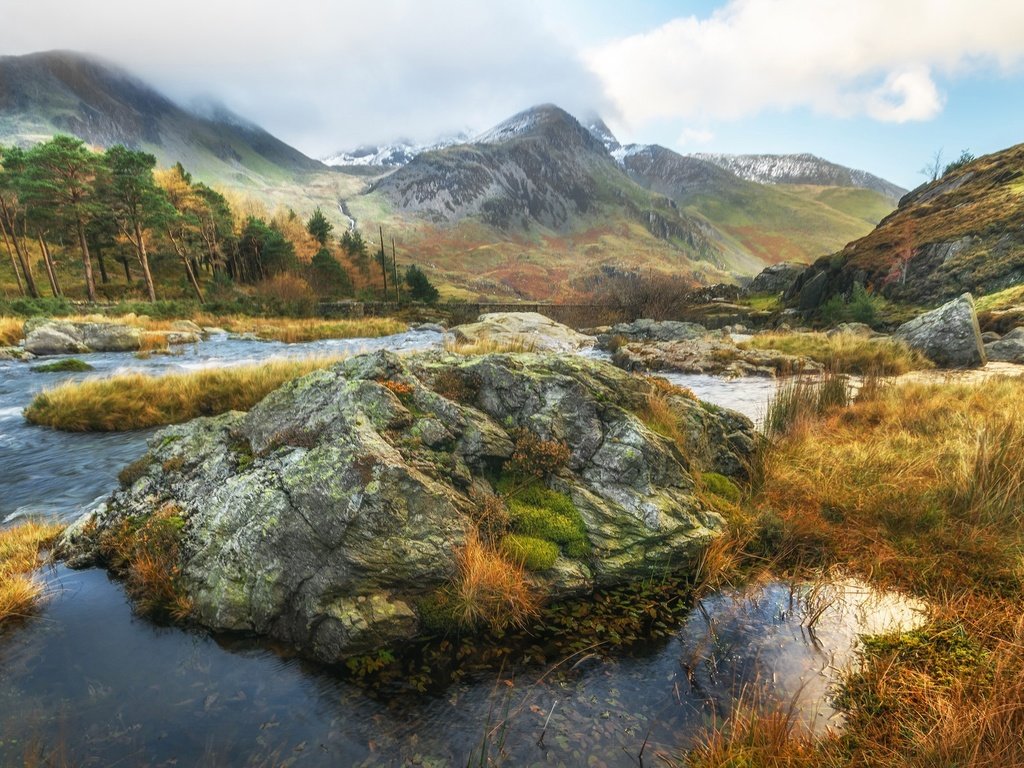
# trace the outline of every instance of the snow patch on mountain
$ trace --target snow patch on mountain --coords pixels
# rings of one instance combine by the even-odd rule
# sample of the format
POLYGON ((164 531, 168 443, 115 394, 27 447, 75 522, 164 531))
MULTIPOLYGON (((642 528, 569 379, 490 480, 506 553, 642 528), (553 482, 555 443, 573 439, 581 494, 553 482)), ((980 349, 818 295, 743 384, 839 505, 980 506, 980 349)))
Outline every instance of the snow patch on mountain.
POLYGON ((424 152, 440 150, 454 145, 466 143, 469 139, 468 133, 463 132, 452 136, 443 138, 431 143, 420 144, 404 139, 378 146, 364 145, 351 150, 340 151, 321 160, 326 164, 332 166, 354 166, 377 167, 384 169, 392 169, 404 166, 419 154, 424 152))

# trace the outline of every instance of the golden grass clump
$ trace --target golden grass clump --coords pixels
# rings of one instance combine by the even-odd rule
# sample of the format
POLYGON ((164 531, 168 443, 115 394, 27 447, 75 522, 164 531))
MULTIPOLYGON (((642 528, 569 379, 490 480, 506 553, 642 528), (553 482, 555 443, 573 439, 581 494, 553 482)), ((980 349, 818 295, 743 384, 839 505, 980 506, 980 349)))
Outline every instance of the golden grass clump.
POLYGON ((108 378, 64 383, 38 394, 25 411, 25 418, 32 423, 67 431, 124 431, 184 422, 196 417, 217 415, 232 410, 248 410, 272 391, 288 381, 335 364, 344 358, 329 357, 298 360, 275 360, 257 365, 201 370, 193 372, 155 376, 136 373, 118 375, 108 378))
POLYGON ((23 332, 24 320, 19 318, 9 317, 0 317, 0 346, 13 346, 18 344, 23 337, 23 332))
POLYGON ((899 375, 910 371, 932 368, 933 364, 919 352, 911 349, 901 341, 887 338, 871 339, 851 333, 841 333, 830 335, 823 333, 767 333, 757 335, 739 345, 743 349, 775 350, 791 355, 805 357, 823 364, 837 373, 899 375))
POLYGON ((467 536, 465 545, 457 555, 458 575, 451 591, 451 608, 457 621, 464 627, 486 626, 499 630, 512 626, 522 627, 539 613, 539 599, 527 580, 523 566, 515 563, 492 546, 484 542, 472 529, 467 536))
POLYGON ((467 340, 461 340, 449 335, 444 338, 443 346, 444 350, 450 353, 466 356, 474 356, 492 354, 501 354, 530 353, 538 351, 535 343, 523 336, 502 340, 489 339, 467 340))
POLYGON ((260 319, 239 317, 235 318, 223 318, 214 318, 212 324, 237 333, 252 333, 260 338, 288 343, 296 343, 328 339, 373 338, 397 334, 408 330, 408 324, 392 318, 377 318, 373 317, 335 320, 311 319, 260 319))
POLYGON ((15 619, 27 616, 42 595, 42 585, 30 575, 41 563, 41 551, 50 545, 62 529, 61 525, 38 522, 27 522, 0 531, 0 627, 15 619))

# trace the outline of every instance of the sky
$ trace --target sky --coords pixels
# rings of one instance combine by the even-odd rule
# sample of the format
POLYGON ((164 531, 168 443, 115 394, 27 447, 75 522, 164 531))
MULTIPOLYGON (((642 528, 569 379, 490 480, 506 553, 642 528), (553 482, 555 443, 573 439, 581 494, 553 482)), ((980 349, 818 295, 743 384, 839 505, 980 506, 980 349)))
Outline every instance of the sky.
POLYGON ((948 161, 965 149, 980 155, 1024 141, 1024 2, 1020 0, 606 0, 288 0, 251 0, 244 4, 219 0, 0 0, 0 55, 64 48, 99 55, 130 70, 184 104, 217 100, 313 157, 400 138, 427 142, 462 130, 474 134, 529 106, 552 101, 580 117, 601 114, 622 142, 657 143, 680 152, 771 153, 808 152, 877 174, 910 189, 925 180, 920 171, 940 150, 948 161))

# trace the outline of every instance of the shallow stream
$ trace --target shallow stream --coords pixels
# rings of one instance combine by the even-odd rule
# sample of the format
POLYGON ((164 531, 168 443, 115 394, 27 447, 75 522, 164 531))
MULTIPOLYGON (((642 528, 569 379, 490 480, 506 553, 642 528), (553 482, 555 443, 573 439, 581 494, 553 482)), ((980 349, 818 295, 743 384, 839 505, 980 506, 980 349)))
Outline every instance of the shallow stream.
MULTIPOLYGON (((218 637, 159 626, 134 616, 119 585, 100 570, 72 571, 59 565, 43 571, 49 597, 36 619, 0 637, 0 765, 17 765, 39 758, 76 766, 260 765, 330 766, 367 765, 466 765, 482 752, 507 765, 656 765, 655 755, 675 753, 734 705, 738 697, 755 690, 783 702, 795 700, 804 720, 818 729, 837 723, 826 697, 838 669, 849 662, 858 633, 914 620, 916 607, 893 596, 880 596, 853 582, 815 587, 770 581, 741 592, 720 592, 703 599, 669 637, 606 656, 593 653, 478 673, 431 694, 382 695, 368 692, 334 670, 308 663, 252 639, 218 637)), ((437 333, 412 333, 388 338, 289 345, 219 337, 183 350, 181 355, 140 360, 131 355, 80 355, 97 370, 82 374, 37 374, 26 364, 0 362, 0 518, 6 525, 27 514, 69 520, 114 489, 119 469, 142 453, 148 432, 77 436, 29 426, 20 414, 35 392, 62 379, 104 376, 121 369, 160 372, 255 361, 278 355, 306 355, 379 348, 412 349, 438 344, 437 333)), ((705 376, 671 376, 704 398, 760 418, 773 383, 747 379, 728 381, 705 376)))

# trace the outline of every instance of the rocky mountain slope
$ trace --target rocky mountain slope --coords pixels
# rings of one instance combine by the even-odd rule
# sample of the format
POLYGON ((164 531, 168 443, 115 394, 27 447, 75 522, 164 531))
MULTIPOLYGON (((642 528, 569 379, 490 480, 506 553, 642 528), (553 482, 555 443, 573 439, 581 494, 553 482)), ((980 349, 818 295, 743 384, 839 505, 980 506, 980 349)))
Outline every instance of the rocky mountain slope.
POLYGON ((24 145, 42 141, 59 132, 75 135, 94 146, 108 147, 118 143, 152 152, 163 166, 180 162, 202 178, 238 183, 253 179, 276 179, 302 172, 324 170, 324 166, 223 107, 214 106, 201 115, 181 107, 138 78, 113 65, 93 57, 66 51, 55 51, 19 56, 0 56, 0 143, 24 145))
POLYGON ((833 256, 819 260, 799 280, 793 291, 803 293, 802 305, 815 307, 834 295, 848 293, 855 282, 863 283, 892 298, 926 304, 949 300, 967 291, 977 294, 992 293, 1024 281, 1024 143, 978 159, 910 192, 902 199, 897 210, 883 220, 874 231, 852 243, 833 256))
POLYGON ((804 153, 785 155, 759 154, 733 155, 719 154, 698 154, 694 156, 732 172, 743 179, 764 184, 788 184, 859 188, 871 190, 884 196, 895 205, 907 190, 865 171, 849 168, 823 159, 810 154, 804 153))

